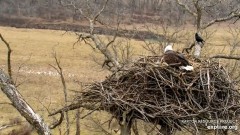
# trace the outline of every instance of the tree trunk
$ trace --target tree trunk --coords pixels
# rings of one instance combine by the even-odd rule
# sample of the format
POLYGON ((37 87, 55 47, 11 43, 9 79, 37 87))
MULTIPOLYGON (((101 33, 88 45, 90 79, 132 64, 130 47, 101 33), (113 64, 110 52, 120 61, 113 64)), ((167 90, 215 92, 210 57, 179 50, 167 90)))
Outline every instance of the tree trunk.
POLYGON ((120 135, 131 135, 131 123, 128 123, 121 125, 121 129, 120 127, 121 131, 120 135))
POLYGON ((105 45, 101 43, 101 42, 96 35, 94 35, 92 36, 92 40, 93 40, 95 44, 97 49, 101 51, 102 55, 103 53, 105 57, 113 63, 114 67, 119 68, 121 68, 121 66, 119 62, 117 60, 112 54, 106 47, 105 45))
POLYGON ((120 135, 131 135, 131 130, 132 122, 133 120, 129 117, 128 113, 130 113, 128 111, 124 111, 122 115, 122 119, 120 123, 120 127, 121 131, 120 135))
POLYGON ((16 88, 11 82, 12 82, 6 74, 0 69, 0 83, 1 89, 6 96, 7 94, 8 99, 12 102, 12 104, 25 119, 36 129, 39 135, 49 135, 51 134, 47 124, 45 124, 42 118, 37 114, 34 111, 23 98, 16 88))
POLYGON ((201 9, 196 10, 198 11, 197 14, 197 20, 196 18, 197 24, 197 31, 198 33, 201 29, 201 25, 202 21, 201 23, 202 19, 202 13, 201 9))
POLYGON ((195 58, 199 58, 201 54, 201 45, 202 47, 201 43, 197 43, 197 41, 195 45, 194 56, 195 58))
POLYGON ((80 109, 77 109, 76 116, 76 135, 80 135, 80 109))

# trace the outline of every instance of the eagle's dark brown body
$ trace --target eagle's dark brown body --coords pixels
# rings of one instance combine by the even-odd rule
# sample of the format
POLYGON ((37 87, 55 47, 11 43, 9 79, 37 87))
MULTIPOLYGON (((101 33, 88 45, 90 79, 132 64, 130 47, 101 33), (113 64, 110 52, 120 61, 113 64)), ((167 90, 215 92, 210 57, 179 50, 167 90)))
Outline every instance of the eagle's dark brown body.
POLYGON ((169 66, 176 67, 185 66, 183 67, 188 66, 190 65, 188 61, 186 59, 183 54, 178 53, 171 50, 169 50, 165 52, 163 56, 163 61, 167 63, 169 66))

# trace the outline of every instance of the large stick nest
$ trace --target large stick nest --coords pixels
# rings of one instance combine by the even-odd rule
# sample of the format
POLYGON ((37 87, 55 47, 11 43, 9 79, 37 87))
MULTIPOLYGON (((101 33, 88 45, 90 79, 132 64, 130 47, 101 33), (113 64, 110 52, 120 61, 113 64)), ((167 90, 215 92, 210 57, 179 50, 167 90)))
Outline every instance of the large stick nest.
POLYGON ((206 123, 199 124, 201 123, 194 124, 188 123, 184 123, 183 120, 215 120, 219 119, 228 120, 236 119, 238 113, 240 97, 237 86, 232 83, 233 82, 224 68, 217 62, 207 60, 199 62, 197 62, 190 57, 188 58, 194 67, 194 72, 188 72, 173 68, 163 64, 160 65, 155 63, 162 57, 143 57, 127 70, 118 72, 108 77, 102 82, 98 82, 90 85, 87 90, 81 94, 81 103, 83 101, 94 104, 98 104, 100 108, 113 114, 118 120, 123 121, 125 115, 128 120, 136 118, 139 119, 173 129, 180 129, 187 126, 194 126, 195 129, 201 127, 206 128, 206 123))

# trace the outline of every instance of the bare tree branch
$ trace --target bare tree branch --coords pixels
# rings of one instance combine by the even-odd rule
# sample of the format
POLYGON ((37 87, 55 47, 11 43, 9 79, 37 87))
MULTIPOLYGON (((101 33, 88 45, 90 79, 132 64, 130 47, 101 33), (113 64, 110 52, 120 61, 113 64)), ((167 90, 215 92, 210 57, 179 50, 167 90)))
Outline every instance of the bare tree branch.
POLYGON ((99 127, 101 131, 106 135, 113 135, 111 134, 107 131, 107 130, 103 128, 103 124, 105 123, 101 124, 98 120, 94 120, 92 117, 91 119, 96 125, 98 129, 99 127))
MULTIPOLYGON (((203 26, 202 25, 201 29, 205 29, 210 26, 218 22, 222 22, 230 20, 237 17, 240 18, 240 12, 236 13, 232 13, 228 16, 220 18, 215 19, 209 22, 203 26)), ((235 21, 236 22, 238 19, 235 21)))
POLYGON ((11 62, 11 53, 12 51, 8 42, 5 40, 1 34, 0 32, 0 37, 3 42, 4 42, 7 47, 8 51, 7 59, 8 69, 8 73, 11 80, 12 80, 12 75, 11 62))
POLYGON ((83 104, 79 102, 78 103, 74 103, 70 105, 68 105, 68 106, 58 110, 54 112, 49 114, 49 116, 52 116, 62 112, 67 112, 68 111, 77 109, 83 107, 81 108, 85 108, 89 110, 95 110, 100 109, 101 110, 101 108, 100 108, 96 105, 90 104, 83 104))
POLYGON ((193 12, 187 5, 180 2, 180 0, 176 0, 177 3, 182 7, 189 13, 194 16, 197 17, 197 13, 193 12))
POLYGON ((97 48, 102 52, 100 53, 105 54, 103 55, 113 63, 114 67, 119 68, 121 68, 120 63, 118 61, 113 55, 110 51, 110 50, 107 49, 104 43, 101 42, 99 38, 95 35, 92 35, 92 39, 94 42, 96 46, 96 48, 97 48))
POLYGON ((5 102, 1 102, 0 105, 5 105, 3 104, 8 105, 12 105, 12 103, 5 102))
MULTIPOLYGON (((56 51, 55 53, 54 51, 53 56, 55 60, 55 64, 56 62, 57 67, 53 66, 52 67, 57 71, 60 76, 63 87, 64 96, 65 104, 65 108, 67 105, 68 100, 67 97, 68 94, 67 93, 67 88, 65 79, 63 73, 62 68, 60 64, 60 61, 57 57, 56 51)), ((69 135, 70 131, 70 127, 69 122, 68 112, 66 112, 66 127, 67 131, 66 129, 66 134, 69 135)), ((61 113, 61 117, 59 121, 55 126, 54 124, 54 127, 57 127, 57 125, 60 125, 62 120, 63 120, 64 115, 65 114, 61 113)))
POLYGON ((1 89, 3 92, 8 98, 12 103, 12 104, 25 119, 37 130, 38 134, 43 135, 51 135, 48 125, 44 123, 43 119, 37 114, 34 111, 23 98, 16 88, 11 82, 10 78, 6 75, 4 73, 1 69, 0 71, 0 83, 1 89))
POLYGON ((239 16, 234 22, 233 24, 235 24, 240 18, 239 16))
POLYGON ((183 48, 182 53, 186 52, 189 53, 189 50, 190 52, 195 45, 195 43, 192 43, 190 46, 190 47, 183 48))
POLYGON ((111 45, 113 42, 114 44, 115 38, 116 40, 118 30, 119 28, 120 22, 118 22, 116 32, 114 35, 113 39, 106 45, 106 48, 110 47, 108 46, 111 45))
POLYGON ((72 1, 71 2, 66 4, 66 2, 65 4, 62 0, 58 0, 61 6, 65 7, 69 7, 74 9, 75 11, 79 11, 80 14, 85 18, 89 20, 91 19, 86 15, 83 13, 82 9, 77 7, 75 3, 72 1))
POLYGON ((54 129, 55 128, 61 124, 64 118, 64 112, 61 112, 60 115, 60 119, 50 126, 50 129, 54 129))
POLYGON ((220 55, 216 55, 211 57, 212 58, 216 58, 229 59, 240 60, 240 56, 230 56, 220 55))
POLYGON ((95 16, 93 19, 94 21, 95 22, 99 16, 105 9, 108 2, 108 0, 106 0, 103 7, 102 8, 95 16))
POLYGON ((14 83, 16 87, 18 87, 26 82, 27 79, 22 81, 18 82, 18 78, 20 75, 20 70, 26 65, 27 61, 30 61, 32 53, 27 59, 28 60, 23 60, 25 61, 21 63, 18 67, 18 69, 16 73, 15 74, 15 78, 13 82, 14 83))
MULTIPOLYGON (((108 1, 109 0, 106 0, 103 6, 92 18, 90 14, 89 16, 85 14, 84 14, 82 9, 76 6, 74 2, 71 2, 67 4, 65 3, 61 0, 59 0, 60 4, 65 7, 70 7, 77 11, 79 11, 81 15, 83 15, 89 22, 89 27, 90 31, 89 34, 80 34, 78 40, 79 41, 83 41, 89 45, 94 49, 96 48, 97 49, 112 63, 115 68, 111 68, 111 70, 115 70, 121 68, 121 65, 117 59, 118 58, 115 58, 111 51, 108 48, 108 46, 114 42, 116 37, 116 35, 114 36, 112 41, 111 41, 107 44, 106 44, 102 41, 101 40, 94 32, 94 30, 95 26, 94 26, 96 21, 98 21, 98 18, 100 15, 105 9, 107 5, 108 1), (92 45, 88 42, 86 42, 86 39, 91 39, 93 42, 95 46, 92 45)), ((89 6, 88 4, 89 8, 92 8, 89 6)))
MULTIPOLYGON (((53 129, 60 125, 62 123, 64 116, 64 112, 69 112, 67 111, 78 109, 82 107, 90 110, 94 110, 90 113, 88 114, 90 114, 94 111, 98 109, 99 109, 99 107, 92 105, 94 104, 91 104, 87 105, 89 104, 84 105, 80 103, 74 103, 70 105, 58 110, 54 112, 49 114, 49 116, 53 116, 59 113, 61 114, 59 115, 61 115, 59 120, 53 124, 50 128, 53 129)), ((84 118, 86 116, 88 116, 86 115, 83 117, 81 118, 84 118)))
POLYGON ((88 18, 90 25, 90 34, 92 35, 93 34, 94 26, 95 23, 100 14, 104 11, 108 2, 108 0, 106 0, 103 7, 102 8, 93 18, 94 19, 88 18))
POLYGON ((12 124, 7 124, 0 126, 0 131, 7 128, 17 126, 19 124, 14 123, 12 124))
MULTIPOLYGON (((208 5, 201 5, 199 4, 199 0, 193 0, 193 4, 196 10, 196 12, 193 11, 189 9, 189 8, 185 2, 185 4, 180 2, 180 0, 176 0, 177 4, 183 8, 184 10, 188 12, 195 17, 197 24, 197 29, 199 30, 203 30, 212 25, 218 22, 224 22, 230 20, 234 18, 240 18, 240 11, 239 13, 238 9, 233 9, 227 16, 218 18, 214 18, 214 19, 210 21, 205 23, 205 25, 202 21, 202 12, 204 9, 207 13, 209 11, 206 11, 206 7, 209 7, 210 8, 218 4, 216 3, 208 5)), ((234 22, 235 23, 238 19, 234 22)))

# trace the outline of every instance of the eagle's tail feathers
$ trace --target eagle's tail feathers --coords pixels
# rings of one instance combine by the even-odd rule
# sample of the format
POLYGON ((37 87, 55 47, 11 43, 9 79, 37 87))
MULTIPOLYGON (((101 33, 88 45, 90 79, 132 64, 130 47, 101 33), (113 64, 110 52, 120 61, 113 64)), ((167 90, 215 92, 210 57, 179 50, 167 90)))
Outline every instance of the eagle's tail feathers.
POLYGON ((192 66, 186 65, 188 66, 180 66, 179 68, 183 70, 192 71, 194 70, 193 66, 192 66))

